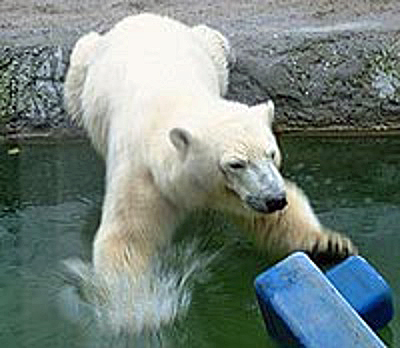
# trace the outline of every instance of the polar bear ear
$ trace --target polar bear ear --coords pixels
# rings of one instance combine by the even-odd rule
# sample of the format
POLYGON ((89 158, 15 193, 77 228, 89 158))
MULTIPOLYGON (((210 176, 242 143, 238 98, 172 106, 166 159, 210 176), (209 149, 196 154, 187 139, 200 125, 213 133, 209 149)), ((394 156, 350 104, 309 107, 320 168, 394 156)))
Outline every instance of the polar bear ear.
POLYGON ((185 159, 190 145, 192 142, 192 136, 188 130, 181 128, 173 128, 169 133, 170 140, 171 142, 178 151, 182 157, 182 159, 185 159))
POLYGON ((252 107, 251 110, 258 114, 263 118, 266 123, 268 127, 271 127, 274 119, 274 104, 272 100, 268 100, 268 102, 260 104, 257 105, 252 107))

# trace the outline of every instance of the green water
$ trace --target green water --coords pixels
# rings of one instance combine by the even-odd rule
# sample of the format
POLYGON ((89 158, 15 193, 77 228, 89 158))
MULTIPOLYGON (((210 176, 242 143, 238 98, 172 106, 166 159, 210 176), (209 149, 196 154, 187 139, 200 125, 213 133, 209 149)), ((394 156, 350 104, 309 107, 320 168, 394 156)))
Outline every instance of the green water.
MULTIPOLYGON (((198 280, 192 290, 192 304, 186 316, 167 332, 144 335, 139 338, 109 338, 90 321, 75 317, 73 303, 65 304, 61 295, 65 287, 62 260, 74 257, 89 260, 92 240, 99 219, 103 192, 104 167, 90 146, 83 142, 18 144, 19 153, 8 153, 16 145, 0 144, 0 346, 8 348, 110 347, 274 347, 267 335, 255 299, 252 286, 253 278, 267 265, 266 261, 251 248, 246 241, 218 216, 195 216, 185 224, 180 234, 184 243, 200 234, 205 241, 197 252, 199 257, 210 250, 217 250, 225 240, 229 246, 221 250, 218 259, 208 266, 208 276, 198 280)), ((362 254, 382 273, 393 289, 396 313, 399 309, 400 275, 400 137, 374 138, 315 138, 285 137, 282 144, 285 153, 284 170, 286 176, 294 180, 307 192, 320 219, 329 226, 348 233, 359 247, 362 254)), ((397 315, 389 326, 380 333, 390 347, 400 347, 400 319, 397 315)))

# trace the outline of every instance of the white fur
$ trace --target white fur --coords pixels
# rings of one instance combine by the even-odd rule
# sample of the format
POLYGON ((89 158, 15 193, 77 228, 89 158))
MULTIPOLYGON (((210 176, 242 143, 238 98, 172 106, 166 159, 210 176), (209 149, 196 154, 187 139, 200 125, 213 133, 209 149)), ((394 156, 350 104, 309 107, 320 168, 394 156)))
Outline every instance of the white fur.
POLYGON ((205 25, 199 25, 192 28, 192 30, 206 49, 206 50, 212 59, 217 69, 218 78, 221 96, 223 96, 226 94, 228 86, 228 63, 234 63, 235 59, 234 55, 228 41, 222 34, 215 30, 205 25))
POLYGON ((135 279, 147 269, 158 248, 166 245, 178 224, 190 210, 202 208, 212 208, 226 211, 247 229, 254 232, 257 244, 271 252, 276 251, 282 256, 293 250, 327 250, 332 239, 338 245, 337 254, 355 251, 348 239, 325 231, 313 213, 306 197, 295 185, 282 179, 276 169, 270 171, 271 165, 279 168, 280 154, 271 127, 274 111, 273 102, 252 107, 223 99, 228 83, 229 44, 222 34, 205 26, 189 27, 171 19, 150 14, 144 14, 125 18, 103 36, 91 32, 79 40, 74 49, 65 85, 66 105, 73 117, 81 121, 96 148, 105 158, 107 170, 106 192, 101 223, 95 238, 93 258, 95 270, 111 282, 122 272, 127 272, 135 279), (268 189, 286 190, 288 205, 283 211, 266 215, 254 212, 244 200, 247 195, 269 195, 268 189), (229 168, 231 161, 241 161, 247 165, 245 169, 236 171, 229 168))

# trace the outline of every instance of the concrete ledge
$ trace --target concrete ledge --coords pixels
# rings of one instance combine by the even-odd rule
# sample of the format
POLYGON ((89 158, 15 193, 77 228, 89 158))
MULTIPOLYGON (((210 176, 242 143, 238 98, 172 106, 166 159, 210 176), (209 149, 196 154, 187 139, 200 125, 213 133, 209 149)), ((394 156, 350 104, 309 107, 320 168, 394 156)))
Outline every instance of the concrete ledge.
POLYGON ((62 87, 72 45, 79 36, 90 30, 104 31, 125 15, 146 11, 150 11, 173 16, 190 24, 206 23, 222 31, 230 40, 237 56, 237 63, 232 70, 228 98, 251 104, 273 98, 277 106, 277 125, 281 130, 356 131, 400 131, 400 20, 400 2, 388 0, 378 6, 379 1, 347 4, 343 1, 332 2, 320 0, 316 2, 279 0, 271 4, 259 0, 248 4, 238 1, 222 2, 192 2, 175 0, 167 2, 109 1, 103 2, 74 0, 68 3, 55 0, 43 1, 29 1, 17 0, 12 2, 14 7, 0 4, 0 19, 5 23, 0 34, 0 135, 6 138, 32 134, 80 134, 68 120, 62 106, 62 87), (24 15, 22 20, 17 14, 24 15))

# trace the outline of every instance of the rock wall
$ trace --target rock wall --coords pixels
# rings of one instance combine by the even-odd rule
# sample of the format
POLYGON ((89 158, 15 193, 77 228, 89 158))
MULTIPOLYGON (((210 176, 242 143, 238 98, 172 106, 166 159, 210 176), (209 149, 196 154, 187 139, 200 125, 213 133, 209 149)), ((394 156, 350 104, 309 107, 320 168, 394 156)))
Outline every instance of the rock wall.
POLYGON ((53 129, 71 128, 63 108, 63 82, 67 67, 69 53, 68 49, 58 46, 42 46, 24 47, 2 46, 0 50, 0 130, 2 135, 11 135, 23 132, 46 131, 53 129))
MULTIPOLYGON (((63 108, 62 95, 63 84, 72 45, 79 36, 90 30, 104 31, 119 19, 131 12, 149 10, 173 16, 190 24, 206 23, 220 30, 229 38, 236 53, 236 63, 232 70, 228 98, 252 104, 271 98, 276 102, 277 126, 282 130, 316 130, 391 131, 400 129, 400 3, 388 0, 384 4, 391 4, 390 15, 379 7, 374 7, 374 16, 348 13, 341 0, 340 13, 319 11, 332 3, 321 0, 309 5, 306 0, 289 1, 283 0, 275 2, 273 12, 266 2, 254 1, 252 7, 239 1, 232 0, 228 9, 218 3, 203 1, 190 4, 176 0, 163 4, 156 1, 149 2, 151 7, 114 6, 114 2, 106 1, 110 9, 109 21, 99 20, 105 18, 101 11, 94 18, 94 7, 86 1, 82 2, 86 7, 75 1, 68 3, 54 1, 53 12, 42 11, 47 6, 37 7, 46 17, 34 17, 32 21, 34 28, 25 28, 26 20, 14 26, 12 30, 0 32, 0 137, 15 137, 38 134, 52 134, 73 135, 81 133, 67 118, 63 108), (289 3, 296 8, 283 8, 289 3), (318 9, 310 15, 309 8, 318 9), (67 16, 75 7, 77 12, 67 16)), ((358 11, 366 6, 357 1, 358 11)), ((23 0, 15 0, 16 6, 23 0)), ((120 5, 127 1, 116 1, 120 5)))
POLYGON ((256 50, 252 51, 246 48, 240 51, 237 66, 233 69, 231 89, 232 98, 252 103, 264 99, 267 94, 275 101, 277 106, 278 122, 283 129, 298 130, 312 129, 327 130, 400 130, 400 31, 378 31, 332 30, 327 32, 283 33, 275 33, 264 41, 260 42, 256 50))

